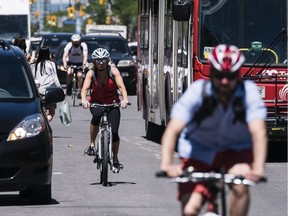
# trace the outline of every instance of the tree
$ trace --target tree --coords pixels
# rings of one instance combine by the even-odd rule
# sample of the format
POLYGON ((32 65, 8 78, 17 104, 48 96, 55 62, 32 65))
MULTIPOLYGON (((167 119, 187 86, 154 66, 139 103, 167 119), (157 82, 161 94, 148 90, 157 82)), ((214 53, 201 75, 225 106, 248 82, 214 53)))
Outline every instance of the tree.
POLYGON ((114 5, 113 3, 111 10, 112 8, 113 15, 118 15, 120 19, 121 24, 126 25, 128 29, 128 35, 132 40, 135 39, 136 32, 137 28, 137 24, 138 6, 138 1, 136 0, 114 0, 114 5))

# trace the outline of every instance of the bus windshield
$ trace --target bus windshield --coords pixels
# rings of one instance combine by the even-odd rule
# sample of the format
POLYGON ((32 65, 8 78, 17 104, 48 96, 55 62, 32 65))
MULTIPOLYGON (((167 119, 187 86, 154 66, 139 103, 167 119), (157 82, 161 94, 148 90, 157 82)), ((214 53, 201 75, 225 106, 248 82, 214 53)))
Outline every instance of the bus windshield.
POLYGON ((199 51, 201 60, 207 60, 208 54, 215 45, 222 43, 226 43, 236 45, 244 52, 246 59, 246 63, 272 64, 276 64, 285 66, 287 63, 287 13, 286 0, 279 0, 275 1, 267 0, 244 0, 238 1, 216 0, 202 0, 202 4, 200 6, 200 22, 199 37, 200 49, 199 51))
POLYGON ((7 38, 5 39, 13 38, 21 36, 27 39, 29 38, 29 34, 28 29, 29 29, 28 24, 28 16, 26 15, 0 15, 0 38, 7 38))

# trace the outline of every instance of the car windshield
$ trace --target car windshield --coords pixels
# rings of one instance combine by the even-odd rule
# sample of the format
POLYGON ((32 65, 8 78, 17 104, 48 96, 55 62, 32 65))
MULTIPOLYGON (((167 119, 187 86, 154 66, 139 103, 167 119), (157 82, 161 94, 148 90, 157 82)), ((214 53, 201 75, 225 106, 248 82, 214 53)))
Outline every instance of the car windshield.
POLYGON ((45 38, 41 43, 41 47, 46 46, 48 46, 49 47, 51 52, 54 53, 59 46, 62 42, 69 42, 70 40, 70 36, 66 38, 65 37, 61 37, 45 38))
POLYGON ((104 48, 108 50, 112 59, 117 56, 124 56, 129 54, 129 47, 122 42, 124 41, 118 40, 100 40, 90 41, 86 40, 88 41, 83 41, 87 44, 88 48, 88 54, 90 57, 92 53, 95 49, 100 48, 104 48))
POLYGON ((19 64, 19 63, 18 59, 14 59, 10 57, 7 57, 3 56, 0 60, 1 69, 0 70, 0 100, 4 100, 19 99, 32 98, 33 96, 31 88, 27 74, 23 65, 19 64))
POLYGON ((287 1, 281 0, 276 1, 264 0, 247 0, 239 1, 203 0, 201 8, 200 33, 200 56, 202 59, 207 57, 204 51, 220 43, 224 43, 233 44, 239 47, 245 53, 246 63, 253 63, 262 55, 262 63, 276 63, 284 65, 287 64, 287 34, 285 30, 287 27, 286 15, 287 11, 286 7, 287 1))

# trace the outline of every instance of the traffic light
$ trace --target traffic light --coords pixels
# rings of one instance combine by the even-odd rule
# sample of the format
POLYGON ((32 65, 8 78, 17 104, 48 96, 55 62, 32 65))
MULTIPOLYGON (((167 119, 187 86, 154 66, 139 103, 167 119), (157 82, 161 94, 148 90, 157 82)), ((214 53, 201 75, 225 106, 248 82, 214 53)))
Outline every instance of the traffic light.
POLYGON ((94 19, 87 19, 87 24, 92 25, 94 21, 92 20, 94 19))
POLYGON ((57 26, 57 16, 53 15, 47 15, 47 24, 51 26, 57 26))
POLYGON ((72 6, 71 6, 67 8, 68 18, 74 18, 75 16, 75 8, 72 6))
POLYGON ((111 24, 111 17, 110 16, 106 16, 106 18, 105 22, 107 25, 111 24))
POLYGON ((86 15, 86 14, 84 10, 83 9, 83 5, 80 5, 80 7, 79 12, 81 17, 87 16, 86 15))
POLYGON ((51 16, 51 25, 53 26, 57 26, 57 16, 51 16))
POLYGON ((99 0, 99 4, 102 5, 106 4, 105 3, 105 0, 99 0))

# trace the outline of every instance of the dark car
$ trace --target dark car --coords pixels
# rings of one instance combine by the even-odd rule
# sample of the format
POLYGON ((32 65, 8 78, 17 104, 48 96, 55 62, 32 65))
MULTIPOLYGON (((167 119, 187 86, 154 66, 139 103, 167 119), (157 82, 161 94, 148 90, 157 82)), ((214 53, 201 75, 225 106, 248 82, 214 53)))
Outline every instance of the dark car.
POLYGON ((62 42, 67 42, 67 43, 71 41, 71 36, 74 34, 72 33, 47 33, 42 36, 42 41, 41 39, 40 47, 44 46, 48 46, 50 48, 50 52, 51 52, 53 58, 55 58, 55 54, 58 47, 62 42))
POLYGON ((45 94, 45 102, 41 99, 29 66, 21 50, 17 47, 11 46, 4 40, 0 40, 0 63, 1 67, 0 74, 0 133, 0 192, 19 191, 20 196, 27 198, 36 203, 50 203, 51 199, 51 183, 53 156, 53 148, 52 131, 43 109, 44 104, 49 103, 56 103, 61 101, 65 98, 63 90, 59 88, 48 89, 45 94))
POLYGON ((93 62, 91 55, 94 50, 98 48, 104 48, 108 50, 110 54, 111 60, 115 63, 121 74, 125 85, 129 94, 136 94, 136 88, 137 68, 135 62, 134 62, 132 53, 128 45, 126 40, 119 34, 107 33, 94 33, 90 35, 83 35, 80 40, 84 42, 88 45, 88 62, 93 62))
POLYGON ((64 68, 62 59, 64 51, 64 49, 68 42, 64 41, 58 47, 55 53, 54 62, 56 63, 57 69, 57 75, 60 83, 62 84, 66 84, 66 78, 67 72, 64 68))

